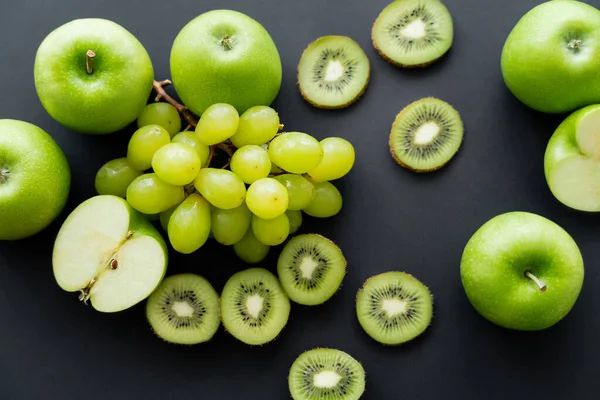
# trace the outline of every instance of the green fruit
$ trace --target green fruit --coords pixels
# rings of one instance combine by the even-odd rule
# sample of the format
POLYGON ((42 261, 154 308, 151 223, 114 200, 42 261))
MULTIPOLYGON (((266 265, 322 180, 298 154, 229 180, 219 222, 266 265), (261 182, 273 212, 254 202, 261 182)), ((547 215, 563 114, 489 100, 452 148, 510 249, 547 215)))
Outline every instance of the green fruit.
POLYGON ((600 105, 591 105, 575 112, 568 116, 558 127, 549 141, 545 152, 544 165, 546 181, 552 193, 562 204, 577 210, 587 212, 600 212, 600 190, 598 190, 600 179, 600 105))
POLYGON ((214 10, 202 14, 191 21, 179 32, 173 44, 170 57, 170 66, 173 84, 183 103, 195 114, 200 115, 210 106, 216 103, 226 103, 235 107, 240 115, 252 106, 263 105, 268 106, 274 101, 280 89, 282 78, 282 65, 277 47, 269 34, 261 24, 247 15, 231 10, 214 10))
POLYGON ((150 57, 144 47, 133 35, 120 25, 104 19, 93 18, 74 20, 59 27, 49 34, 40 45, 35 58, 34 71, 35 86, 41 103, 51 117, 71 130, 91 134, 108 134, 119 130, 134 122, 145 107, 153 86, 154 72, 150 57))
POLYGON ((503 48, 501 60, 501 70, 508 89, 524 104, 538 111, 550 113, 562 113, 571 111, 584 106, 600 102, 600 76, 598 72, 598 60, 600 56, 600 11, 588 4, 571 0, 552 0, 539 5, 527 12, 518 22, 510 33, 503 48))
POLYGON ((470 302, 483 317, 500 326, 517 330, 530 331, 546 329, 561 321, 572 309, 581 291, 584 277, 584 266, 581 254, 576 243, 568 233, 554 222, 538 215, 526 212, 511 212, 494 217, 479 228, 467 243, 462 256, 460 271, 463 287, 470 302))
POLYGON ((167 248, 164 240, 156 228, 122 198, 110 195, 98 195, 83 202, 69 215, 63 224, 55 240, 52 257, 53 271, 58 286, 68 292, 81 292, 79 300, 89 301, 94 309, 103 312, 116 312, 128 309, 148 297, 162 281, 166 271, 168 260, 167 248))
POLYGON ((50 135, 40 128, 28 122, 8 119, 0 119, 0 240, 14 240, 26 238, 40 232, 56 219, 65 207, 69 195, 71 183, 71 171, 67 160, 62 150, 50 135))

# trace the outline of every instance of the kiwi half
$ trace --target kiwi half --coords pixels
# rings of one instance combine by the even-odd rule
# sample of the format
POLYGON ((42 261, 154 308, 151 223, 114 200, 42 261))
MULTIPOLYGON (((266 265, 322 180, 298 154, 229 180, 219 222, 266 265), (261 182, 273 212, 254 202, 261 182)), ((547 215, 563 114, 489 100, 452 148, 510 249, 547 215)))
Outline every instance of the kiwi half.
POLYGON ((347 353, 337 349, 323 348, 317 348, 303 353, 295 360, 290 369, 288 383, 291 395, 294 400, 358 400, 363 395, 366 384, 366 376, 364 368, 357 360, 347 353))
POLYGON ((385 345, 398 345, 410 341, 424 332, 431 323, 433 312, 433 298, 428 288, 416 278, 407 273, 399 271, 391 271, 374 276, 368 279, 358 292, 356 300, 356 309, 358 321, 367 334, 373 339, 385 345))
POLYGON ((317 108, 331 109, 344 108, 355 102, 366 90, 370 77, 370 63, 366 54, 356 42, 347 36, 323 36, 309 44, 301 56, 298 67, 298 81, 300 92, 304 99, 317 108))
POLYGON ((155 291, 149 296, 146 307, 146 316, 154 332, 161 338, 169 343, 192 345, 208 341, 214 336, 220 325, 219 296, 211 284, 203 277, 189 273, 170 276, 164 279, 155 291))
POLYGON ((240 341, 250 345, 261 345, 271 341, 278 336, 287 323, 290 312, 290 301, 274 274, 263 268, 250 268, 232 275, 226 283, 221 294, 221 312, 223 325, 227 331, 240 341))
POLYGON ((462 143, 464 134, 464 128, 462 120, 459 114, 450 104, 438 99, 430 97, 413 102, 402 110, 397 116, 393 122, 389 139, 389 144, 392 155, 399 165, 416 172, 428 172, 437 170, 447 164, 458 151, 462 143))
POLYGON ((444 4, 438 0, 396 0, 384 8, 375 21, 372 28, 372 39, 374 47, 383 58, 396 66, 410 68, 427 66, 442 57, 451 48, 453 41, 453 21, 450 13, 444 4))
POLYGON ((281 284, 291 300, 297 303, 305 305, 319 305, 330 299, 338 290, 346 273, 346 260, 340 248, 330 240, 321 235, 311 233, 296 236, 286 243, 278 258, 277 269, 281 284))

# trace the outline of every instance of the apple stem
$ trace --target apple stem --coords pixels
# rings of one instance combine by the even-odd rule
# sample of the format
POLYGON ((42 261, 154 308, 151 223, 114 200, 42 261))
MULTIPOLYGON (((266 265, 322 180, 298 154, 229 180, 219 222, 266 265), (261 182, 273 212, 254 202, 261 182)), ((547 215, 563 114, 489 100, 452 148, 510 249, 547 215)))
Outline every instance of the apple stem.
POLYGON ((545 292, 547 288, 547 286, 541 282, 538 278, 529 271, 525 271, 525 276, 526 276, 535 282, 538 287, 541 290, 539 291, 545 292))
POLYGON ((92 74, 93 72, 93 60, 96 55, 94 51, 90 50, 89 49, 86 53, 86 70, 88 74, 92 74))
POLYGON ((231 50, 232 48, 230 40, 230 38, 227 34, 226 37, 225 35, 221 41, 222 46, 227 50, 231 50))
POLYGON ((179 103, 168 94, 165 92, 164 86, 170 85, 172 82, 169 80, 158 81, 154 80, 153 85, 155 92, 156 90, 157 95, 155 99, 156 102, 163 100, 175 107, 180 114, 187 120, 188 124, 185 130, 189 130, 191 127, 195 127, 197 124, 197 120, 192 114, 187 107, 179 103))

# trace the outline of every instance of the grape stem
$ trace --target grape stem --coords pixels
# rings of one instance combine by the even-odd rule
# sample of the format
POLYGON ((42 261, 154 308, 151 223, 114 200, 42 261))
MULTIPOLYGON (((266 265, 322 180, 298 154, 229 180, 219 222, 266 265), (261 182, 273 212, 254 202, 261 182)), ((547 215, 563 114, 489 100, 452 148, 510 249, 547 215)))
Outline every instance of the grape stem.
POLYGON ((153 83, 153 87, 157 94, 155 101, 158 102, 163 100, 168 103, 175 107, 180 114, 185 118, 189 125, 185 129, 186 131, 193 127, 197 126, 197 121, 193 114, 189 111, 188 107, 183 105, 178 102, 173 98, 165 91, 164 87, 173 83, 169 80, 158 81, 154 80, 153 83))

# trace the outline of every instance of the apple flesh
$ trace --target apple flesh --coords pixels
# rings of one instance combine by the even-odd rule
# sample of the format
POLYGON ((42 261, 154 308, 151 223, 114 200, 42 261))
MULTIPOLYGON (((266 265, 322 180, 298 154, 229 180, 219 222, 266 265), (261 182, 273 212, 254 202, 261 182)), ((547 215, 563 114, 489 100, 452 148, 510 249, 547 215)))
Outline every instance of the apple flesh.
POLYGON ((151 294, 164 278, 168 262, 167 248, 164 240, 157 230, 139 213, 132 208, 124 199, 111 195, 98 195, 83 202, 68 216, 60 230, 55 241, 52 259, 54 276, 60 288, 68 292, 81 292, 80 300, 89 301, 96 310, 103 312, 116 312, 128 309, 146 298, 151 294))
POLYGON ((550 190, 557 200, 568 207, 577 210, 587 212, 600 212, 600 105, 592 105, 583 108, 569 115, 559 126, 550 139, 547 146, 544 159, 544 167, 546 180, 550 190))
POLYGON ((467 243, 463 252, 460 267, 461 280, 467 297, 477 312, 490 321, 505 328, 527 331, 546 329, 562 320, 572 309, 581 291, 584 277, 584 264, 579 248, 571 236, 557 224, 539 215, 526 212, 509 212, 492 218, 477 230, 467 243))

